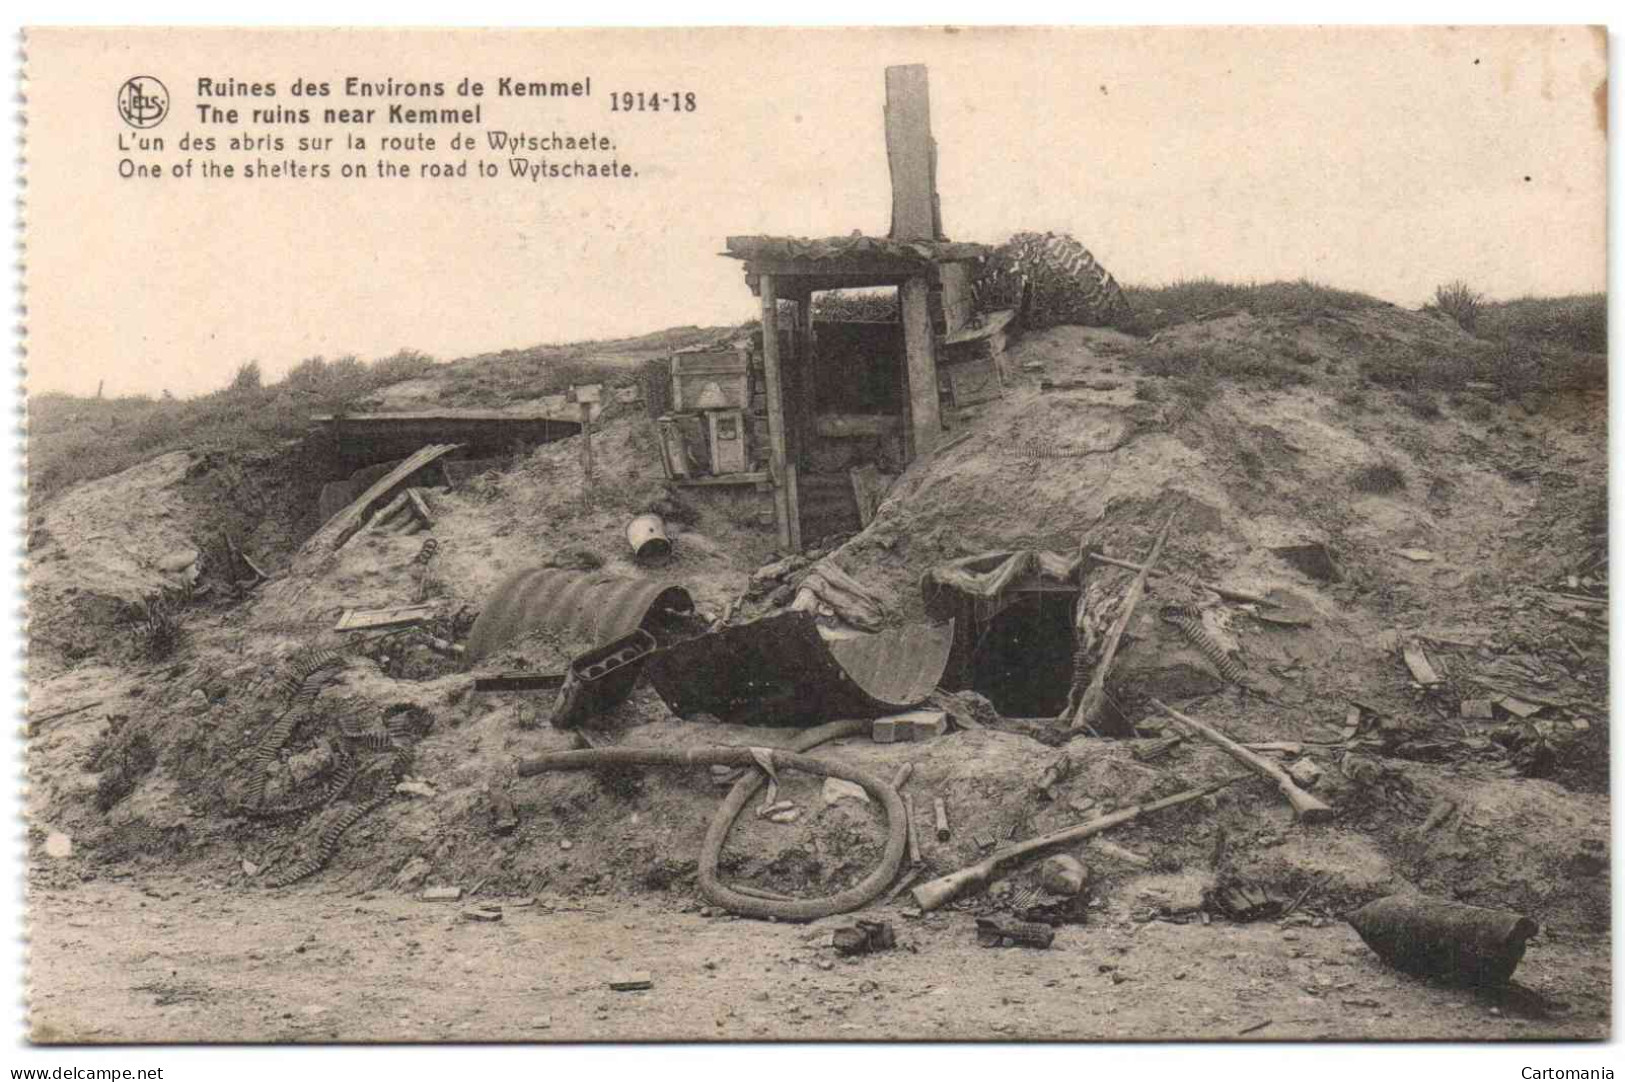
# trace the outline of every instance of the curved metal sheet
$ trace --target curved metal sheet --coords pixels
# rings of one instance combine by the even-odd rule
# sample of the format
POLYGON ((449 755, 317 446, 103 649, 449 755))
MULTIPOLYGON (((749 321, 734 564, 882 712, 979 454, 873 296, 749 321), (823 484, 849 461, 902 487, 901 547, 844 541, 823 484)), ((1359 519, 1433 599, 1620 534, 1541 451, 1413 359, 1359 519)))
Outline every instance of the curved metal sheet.
POLYGON ((657 580, 628 578, 602 573, 540 568, 519 571, 498 585, 470 631, 467 656, 475 663, 539 628, 547 628, 568 639, 602 645, 641 627, 652 611, 692 612, 694 601, 683 586, 657 580))
POLYGON ((792 610, 681 642, 655 655, 646 670, 655 689, 679 717, 708 712, 723 720, 762 724, 808 725, 835 718, 874 717, 898 712, 918 704, 934 689, 942 676, 953 641, 953 625, 919 626, 828 641, 820 633, 814 614, 792 610))
POLYGON ((897 630, 833 640, 826 647, 844 671, 873 701, 890 707, 906 708, 921 702, 936 688, 944 673, 954 642, 954 621, 938 625, 911 625, 897 630))

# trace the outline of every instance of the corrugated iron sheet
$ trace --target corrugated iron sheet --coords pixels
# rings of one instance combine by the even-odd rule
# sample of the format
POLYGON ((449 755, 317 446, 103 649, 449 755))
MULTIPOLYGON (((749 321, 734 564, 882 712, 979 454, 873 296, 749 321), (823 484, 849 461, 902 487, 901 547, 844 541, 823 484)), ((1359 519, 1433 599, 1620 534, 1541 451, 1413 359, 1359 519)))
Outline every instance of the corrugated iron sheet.
POLYGON ((646 670, 654 687, 675 713, 684 717, 705 711, 723 720, 759 724, 811 725, 828 719, 883 716, 918 705, 940 681, 953 641, 953 625, 919 626, 826 642, 813 615, 806 612, 786 612, 675 644, 655 656, 646 670))
POLYGON ((876 703, 889 707, 908 708, 924 700, 940 682, 954 639, 954 622, 938 625, 913 625, 872 635, 860 635, 828 642, 827 647, 846 674, 876 703))
POLYGON ((499 583, 469 634, 468 655, 471 662, 478 662, 502 647, 544 627, 566 638, 601 645, 641 627, 652 612, 667 610, 686 613, 693 610, 693 600, 684 587, 659 580, 621 577, 603 573, 541 568, 524 570, 499 583))

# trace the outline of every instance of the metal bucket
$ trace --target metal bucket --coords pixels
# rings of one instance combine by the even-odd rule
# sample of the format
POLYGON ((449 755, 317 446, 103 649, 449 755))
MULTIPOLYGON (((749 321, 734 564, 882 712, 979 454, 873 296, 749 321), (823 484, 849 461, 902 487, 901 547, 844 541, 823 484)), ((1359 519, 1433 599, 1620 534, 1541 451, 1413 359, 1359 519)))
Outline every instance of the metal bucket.
POLYGON ((665 525, 662 518, 655 513, 644 513, 633 518, 626 527, 626 536, 635 558, 640 563, 652 564, 665 562, 671 555, 672 545, 665 532, 665 525))

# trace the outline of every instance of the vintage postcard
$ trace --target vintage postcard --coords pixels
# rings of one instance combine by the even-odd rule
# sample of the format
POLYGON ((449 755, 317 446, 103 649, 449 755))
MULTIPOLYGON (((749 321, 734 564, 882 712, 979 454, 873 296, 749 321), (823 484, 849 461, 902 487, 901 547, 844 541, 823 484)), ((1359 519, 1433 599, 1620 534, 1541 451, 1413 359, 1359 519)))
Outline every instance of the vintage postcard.
POLYGON ((1400 28, 427 30, 37 29, 25 34, 28 1039, 50 1044, 770 1041, 1602 1041, 1611 1019, 1606 267, 1607 35, 1598 27, 1400 28))

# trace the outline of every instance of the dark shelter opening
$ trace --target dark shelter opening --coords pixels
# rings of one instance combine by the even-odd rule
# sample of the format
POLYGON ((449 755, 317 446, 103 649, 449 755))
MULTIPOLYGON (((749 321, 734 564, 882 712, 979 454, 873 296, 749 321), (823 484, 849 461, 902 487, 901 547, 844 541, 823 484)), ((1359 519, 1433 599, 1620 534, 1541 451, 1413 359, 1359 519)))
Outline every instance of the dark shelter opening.
POLYGON ((1070 684, 1074 649, 1072 610, 1077 594, 1064 592, 1035 592, 1024 594, 1003 610, 983 629, 970 659, 970 687, 988 698, 1002 715, 1009 717, 1055 717, 1065 709, 1070 684))

